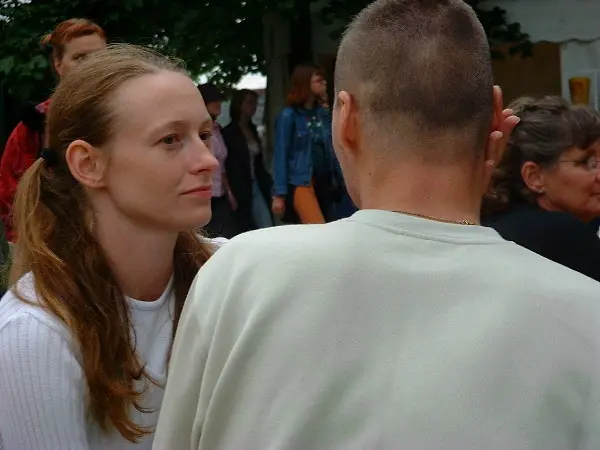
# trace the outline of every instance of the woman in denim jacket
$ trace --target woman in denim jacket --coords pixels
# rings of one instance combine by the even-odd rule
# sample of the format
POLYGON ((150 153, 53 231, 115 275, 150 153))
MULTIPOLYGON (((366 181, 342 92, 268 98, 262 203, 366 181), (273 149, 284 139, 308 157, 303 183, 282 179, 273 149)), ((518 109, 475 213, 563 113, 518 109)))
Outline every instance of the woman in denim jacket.
POLYGON ((289 223, 323 223, 333 220, 334 216, 333 208, 338 196, 343 192, 341 175, 333 150, 331 135, 331 117, 329 111, 319 105, 321 99, 325 97, 327 86, 323 71, 319 66, 312 64, 305 64, 297 67, 292 75, 290 91, 287 98, 287 107, 282 110, 276 121, 273 165, 274 185, 273 212, 289 223))

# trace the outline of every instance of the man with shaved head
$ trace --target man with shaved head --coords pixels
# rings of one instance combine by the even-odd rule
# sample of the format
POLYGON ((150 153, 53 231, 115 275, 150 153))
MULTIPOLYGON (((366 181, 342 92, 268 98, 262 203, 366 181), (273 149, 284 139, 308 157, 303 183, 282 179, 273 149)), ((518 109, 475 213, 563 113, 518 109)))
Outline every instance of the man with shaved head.
POLYGON ((518 119, 502 109, 501 91, 493 86, 489 47, 482 27, 472 9, 461 0, 377 0, 363 10, 349 26, 341 42, 336 68, 332 138, 351 196, 361 210, 349 218, 329 224, 282 227, 243 234, 224 246, 201 270, 190 294, 179 326, 154 449, 442 449, 531 450, 600 449, 600 284, 504 240, 493 230, 479 226, 479 209, 492 171, 518 119))

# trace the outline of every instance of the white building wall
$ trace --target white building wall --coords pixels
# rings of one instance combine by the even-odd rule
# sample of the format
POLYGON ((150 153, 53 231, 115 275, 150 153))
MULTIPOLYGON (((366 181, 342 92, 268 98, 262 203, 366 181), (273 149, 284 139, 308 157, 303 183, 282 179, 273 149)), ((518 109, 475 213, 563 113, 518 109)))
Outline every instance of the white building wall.
MULTIPOLYGON (((562 92, 566 99, 570 97, 568 83, 570 77, 581 75, 590 70, 600 70, 600 0, 491 0, 483 6, 491 7, 497 6, 507 11, 507 20, 520 23, 523 31, 529 34, 533 42, 549 42, 561 44, 561 64, 562 92)), ((334 27, 324 25, 316 20, 313 24, 313 48, 318 48, 320 53, 335 53, 338 43, 328 37, 334 27)), ((313 8, 316 18, 320 6, 319 2, 315 2, 313 8)))
POLYGON ((600 29, 598 22, 600 15, 600 3, 596 0, 492 0, 488 2, 489 7, 497 6, 507 11, 508 20, 518 22, 522 25, 522 29, 530 35, 533 41, 564 42, 572 40, 593 41, 600 38, 600 29))
POLYGON ((561 63, 562 93, 565 98, 570 98, 568 83, 569 78, 594 70, 600 70, 600 1, 596 0, 491 0, 489 6, 496 5, 507 11, 508 20, 520 23, 523 31, 529 34, 533 42, 552 42, 561 44, 561 63))

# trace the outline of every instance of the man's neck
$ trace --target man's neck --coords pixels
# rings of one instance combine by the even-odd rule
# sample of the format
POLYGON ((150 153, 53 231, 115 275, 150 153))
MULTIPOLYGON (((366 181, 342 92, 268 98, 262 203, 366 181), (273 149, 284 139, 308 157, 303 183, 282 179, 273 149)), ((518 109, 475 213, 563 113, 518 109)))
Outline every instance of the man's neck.
POLYGON ((465 168, 411 168, 405 167, 400 170, 388 171, 387 176, 375 176, 370 179, 365 178, 360 197, 360 209, 374 209, 408 213, 439 220, 455 222, 466 222, 480 224, 480 217, 481 197, 479 193, 481 189, 474 181, 470 182, 466 181, 465 168))

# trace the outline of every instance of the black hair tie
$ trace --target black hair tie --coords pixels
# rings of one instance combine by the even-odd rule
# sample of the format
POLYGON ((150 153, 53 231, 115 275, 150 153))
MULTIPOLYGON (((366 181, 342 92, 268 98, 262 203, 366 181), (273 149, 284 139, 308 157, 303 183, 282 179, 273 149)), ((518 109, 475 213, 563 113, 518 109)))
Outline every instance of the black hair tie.
POLYGON ((45 148, 41 150, 40 156, 43 160, 44 159, 48 167, 55 165, 58 159, 57 152, 50 148, 45 148))

